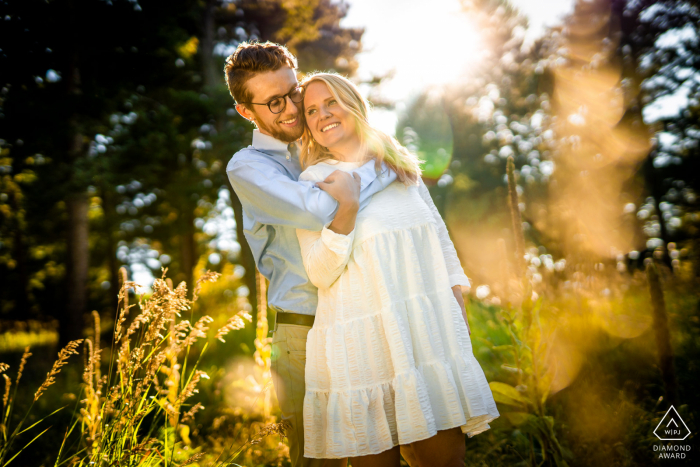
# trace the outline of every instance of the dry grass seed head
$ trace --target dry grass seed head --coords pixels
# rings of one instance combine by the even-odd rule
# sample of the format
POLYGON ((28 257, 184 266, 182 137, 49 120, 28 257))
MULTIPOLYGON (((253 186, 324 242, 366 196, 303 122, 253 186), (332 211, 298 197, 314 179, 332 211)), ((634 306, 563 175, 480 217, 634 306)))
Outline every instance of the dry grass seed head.
POLYGON ((94 322, 94 333, 93 340, 94 346, 93 353, 94 361, 94 365, 93 369, 96 376, 96 380, 100 381, 99 380, 101 376, 100 373, 100 351, 101 329, 101 323, 100 316, 98 312, 93 310, 92 314, 94 322))
POLYGON ((186 460, 181 465, 181 467, 182 467, 193 464, 194 463, 201 459, 205 454, 203 453, 197 453, 192 456, 186 460))
POLYGON ((196 283, 193 293, 193 297, 192 301, 194 302, 198 299, 202 284, 205 282, 215 282, 221 275, 220 273, 211 271, 206 271, 203 275, 199 277, 196 283))
POLYGON ((198 392, 196 386, 202 377, 209 379, 209 376, 204 371, 198 370, 195 373, 195 374, 187 385, 183 390, 177 400, 176 405, 181 405, 185 400, 198 392))
POLYGON ((3 408, 7 410, 12 381, 10 377, 5 374, 1 375, 4 377, 5 381, 5 391, 3 397, 3 408))
POLYGON ((59 353, 58 358, 54 363, 51 369, 47 374, 47 378, 43 384, 39 388, 35 394, 34 401, 36 402, 47 388, 55 382, 55 376, 59 374, 62 367, 66 364, 69 357, 73 354, 78 355, 77 348, 83 341, 83 338, 69 342, 59 353))
POLYGON ((249 444, 254 445, 259 443, 266 437, 273 434, 278 434, 285 438, 287 430, 292 426, 287 421, 283 420, 282 422, 278 423, 269 424, 265 426, 253 436, 249 442, 249 444))
POLYGON ((86 339, 86 358, 88 359, 83 375, 83 380, 87 385, 92 394, 99 394, 103 381, 106 382, 106 378, 100 378, 99 371, 100 355, 103 349, 95 350, 92 348, 93 344, 89 339, 86 339))
POLYGON ((30 348, 28 345, 25 349, 20 362, 18 373, 17 377, 16 384, 19 384, 19 382, 23 374, 28 358, 33 355, 33 354, 29 352, 30 348))
POLYGON ((226 342, 223 338, 225 335, 232 331, 241 329, 245 327, 245 320, 252 323, 252 316, 245 310, 240 310, 237 314, 230 318, 224 326, 217 331, 216 338, 222 342, 226 342))
POLYGON ((204 409, 204 406, 200 403, 199 402, 196 404, 185 413, 182 418, 180 422, 180 423, 184 424, 190 421, 194 420, 194 417, 196 413, 200 410, 204 409))
POLYGON ((206 337, 206 333, 209 329, 206 325, 211 322, 213 322, 213 318, 207 316, 203 316, 198 320, 192 328, 189 334, 180 344, 179 348, 182 349, 195 343, 198 338, 206 337))

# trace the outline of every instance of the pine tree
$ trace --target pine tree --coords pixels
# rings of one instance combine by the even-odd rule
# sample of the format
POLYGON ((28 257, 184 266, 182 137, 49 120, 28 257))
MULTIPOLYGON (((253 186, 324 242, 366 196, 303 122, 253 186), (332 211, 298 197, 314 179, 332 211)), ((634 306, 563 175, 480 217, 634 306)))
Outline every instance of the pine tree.
POLYGON ((223 76, 224 59, 241 40, 260 39, 290 40, 302 63, 307 55, 308 70, 321 66, 352 73, 362 31, 338 26, 347 6, 321 1, 300 2, 300 6, 311 9, 313 21, 306 25, 287 2, 273 2, 283 15, 271 17, 258 15, 259 2, 130 0, 68 1, 42 2, 33 0, 0 4, 5 22, 0 60, 2 95, 0 123, 4 178, 1 187, 0 269, 8 286, 1 293, 2 309, 16 317, 27 317, 27 308, 37 316, 49 312, 61 319, 62 340, 81 332, 82 314, 89 308, 113 310, 118 267, 125 263, 159 276, 161 266, 168 266, 173 280, 192 282, 199 266, 222 270, 225 263, 243 263, 251 299, 255 294, 254 265, 243 236, 240 204, 229 186, 224 167, 235 152, 250 143, 251 126, 235 113, 223 76), (230 208, 237 219, 237 235, 232 235, 230 208), (243 245, 239 256, 233 248, 236 239, 243 245), (260 37, 259 28, 268 32, 270 37, 260 37), (228 218, 229 224, 210 229, 228 218), (65 236, 75 239, 66 248, 65 236), (108 301, 101 287, 110 289, 108 301), (72 23, 69 34, 63 28, 72 23))
POLYGON ((550 65, 552 42, 545 39, 526 44, 525 30, 528 21, 506 2, 494 0, 463 1, 465 15, 477 26, 483 48, 480 56, 472 59, 471 73, 439 90, 429 90, 410 105, 406 116, 400 120, 397 135, 404 142, 429 157, 426 174, 435 184, 431 189, 434 200, 445 216, 466 269, 472 273, 477 282, 495 283, 500 273, 497 267, 488 268, 498 251, 496 241, 489 245, 494 229, 501 231, 509 225, 509 214, 503 201, 506 197, 505 167, 508 156, 514 157, 520 185, 518 191, 528 197, 523 219, 531 229, 527 232, 538 245, 546 242, 547 227, 540 215, 552 166, 550 159, 555 143, 549 120, 551 81, 550 65), (440 134, 441 144, 433 147, 421 147, 434 136, 440 134), (444 145, 445 134, 451 134, 451 144, 444 145), (431 129, 437 122, 442 122, 439 129, 431 129), (421 124, 422 115, 430 125, 421 124), (440 113, 443 118, 432 117, 440 113))
POLYGON ((642 1, 618 0, 612 2, 614 12, 620 23, 619 51, 622 56, 626 78, 636 93, 633 105, 636 112, 641 114, 653 133, 653 145, 637 176, 645 185, 643 202, 638 203, 637 214, 643 221, 647 247, 676 271, 681 266, 681 258, 691 257, 695 268, 691 273, 696 277, 700 277, 700 261, 698 255, 700 231, 700 214, 698 210, 698 193, 700 188, 700 103, 697 98, 700 92, 700 9, 697 1, 664 0, 660 1, 642 1))

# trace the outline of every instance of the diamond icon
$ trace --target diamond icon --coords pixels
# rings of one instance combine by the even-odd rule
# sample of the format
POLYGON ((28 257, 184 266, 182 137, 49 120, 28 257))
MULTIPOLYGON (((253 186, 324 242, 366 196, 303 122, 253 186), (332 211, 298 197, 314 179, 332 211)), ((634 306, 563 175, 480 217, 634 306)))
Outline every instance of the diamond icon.
POLYGON ((683 440, 690 435, 690 431, 687 426, 673 406, 671 406, 668 410, 655 429, 654 433, 660 440, 667 441, 673 440, 678 441, 683 440))

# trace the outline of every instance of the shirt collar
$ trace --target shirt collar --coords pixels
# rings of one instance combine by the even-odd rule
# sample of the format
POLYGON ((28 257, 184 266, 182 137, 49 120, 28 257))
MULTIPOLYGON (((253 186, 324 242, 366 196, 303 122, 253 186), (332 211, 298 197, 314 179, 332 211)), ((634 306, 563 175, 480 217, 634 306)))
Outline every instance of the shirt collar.
POLYGON ((262 133, 257 129, 253 129, 252 145, 254 148, 270 154, 282 156, 288 159, 290 158, 290 153, 288 150, 288 144, 273 137, 262 133))

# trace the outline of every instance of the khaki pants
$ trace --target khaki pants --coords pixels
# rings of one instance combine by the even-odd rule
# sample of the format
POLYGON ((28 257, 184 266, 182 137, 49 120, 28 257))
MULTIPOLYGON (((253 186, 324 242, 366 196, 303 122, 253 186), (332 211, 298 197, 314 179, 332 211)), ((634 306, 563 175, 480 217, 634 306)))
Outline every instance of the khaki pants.
POLYGON ((272 372, 274 385, 282 414, 282 419, 290 423, 291 428, 287 430, 287 435, 292 467, 342 467, 346 465, 346 459, 315 459, 303 457, 304 447, 303 409, 305 390, 306 341, 308 332, 311 328, 307 326, 283 324, 276 324, 272 341, 273 351, 272 372))

